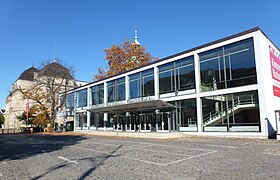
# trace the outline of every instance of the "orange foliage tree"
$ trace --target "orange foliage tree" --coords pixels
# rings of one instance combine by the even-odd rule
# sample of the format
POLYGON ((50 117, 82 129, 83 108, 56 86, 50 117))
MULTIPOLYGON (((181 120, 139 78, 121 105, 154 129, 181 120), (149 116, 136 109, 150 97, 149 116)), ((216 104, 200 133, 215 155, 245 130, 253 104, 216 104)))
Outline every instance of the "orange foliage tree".
POLYGON ((123 73, 131 69, 142 66, 153 61, 157 60, 157 58, 153 56, 148 52, 146 52, 146 49, 142 46, 138 44, 132 43, 132 41, 130 40, 124 40, 126 41, 119 45, 113 45, 111 48, 105 49, 106 58, 104 59, 108 61, 107 69, 109 70, 106 73, 103 68, 98 68, 98 73, 94 76, 93 80, 98 80, 117 74, 123 73))

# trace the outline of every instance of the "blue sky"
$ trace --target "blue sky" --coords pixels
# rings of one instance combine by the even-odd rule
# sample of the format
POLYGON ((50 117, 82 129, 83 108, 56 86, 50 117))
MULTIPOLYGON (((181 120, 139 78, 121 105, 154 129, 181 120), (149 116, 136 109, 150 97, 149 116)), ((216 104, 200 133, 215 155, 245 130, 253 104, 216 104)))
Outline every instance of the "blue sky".
POLYGON ((0 60, 1 64, 0 77, 0 108, 5 108, 5 100, 13 83, 25 69, 31 67, 33 63, 37 66, 43 61, 54 57, 54 44, 56 44, 56 57, 76 69, 75 78, 81 80, 90 81, 96 72, 98 67, 106 68, 104 49, 109 48, 114 44, 120 44, 126 39, 134 39, 134 30, 138 30, 139 41, 154 56, 162 58, 182 51, 200 45, 258 26, 263 30, 276 45, 280 46, 280 9, 280 0, 237 0, 233 1, 229 0, 143 0, 139 1, 123 0, 20 0, 0 0, 0 60))

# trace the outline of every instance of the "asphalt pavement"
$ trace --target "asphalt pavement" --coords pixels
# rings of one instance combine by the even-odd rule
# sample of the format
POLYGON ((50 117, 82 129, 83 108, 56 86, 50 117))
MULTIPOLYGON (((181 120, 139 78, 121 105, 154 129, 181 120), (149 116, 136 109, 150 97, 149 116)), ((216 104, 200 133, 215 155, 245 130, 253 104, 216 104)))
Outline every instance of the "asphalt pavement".
POLYGON ((275 140, 245 139, 198 137, 185 137, 173 139, 153 139, 118 137, 111 137, 71 134, 10 134, 0 135, 0 179, 107 179, 186 179, 190 180, 197 179, 280 179, 280 143, 275 140))

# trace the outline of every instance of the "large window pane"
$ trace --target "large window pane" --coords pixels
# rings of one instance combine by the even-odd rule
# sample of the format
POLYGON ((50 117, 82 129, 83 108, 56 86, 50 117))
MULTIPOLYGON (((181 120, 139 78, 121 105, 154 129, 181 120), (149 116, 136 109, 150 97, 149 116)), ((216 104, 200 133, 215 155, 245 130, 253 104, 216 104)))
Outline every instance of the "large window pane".
POLYGON ((87 127, 87 113, 85 112, 81 113, 76 113, 76 117, 75 122, 76 129, 86 129, 87 127))
POLYGON ((175 62, 176 68, 176 73, 177 79, 176 77, 177 83, 176 82, 177 87, 178 92, 179 91, 191 89, 195 89, 195 77, 194 64, 194 60, 193 55, 192 57, 181 59, 183 60, 177 61, 175 62))
POLYGON ((155 94, 154 87, 154 70, 152 69, 148 69, 150 70, 147 70, 141 73, 142 79, 142 97, 153 96, 155 94))
POLYGON ((114 102, 115 100, 115 81, 112 81, 108 82, 108 102, 114 102))
POLYGON ((121 78, 117 80, 117 85, 116 89, 117 87, 116 93, 117 93, 116 97, 116 101, 120 101, 125 100, 125 78, 121 78))
POLYGON ((66 108, 74 108, 74 93, 70 93, 66 95, 66 105, 65 103, 66 108))
POLYGON ((199 54, 200 58, 201 91, 210 91, 214 90, 240 86, 253 84, 257 83, 256 73, 254 52, 253 39, 251 38, 245 40, 212 50, 199 54))
POLYGON ((129 77, 129 85, 130 89, 129 91, 130 99, 136 98, 140 97, 140 73, 136 73, 138 74, 134 74, 130 76, 129 77))
POLYGON ((92 98, 91 104, 94 105, 103 104, 104 102, 104 85, 102 84, 98 85, 97 85, 91 88, 91 92, 92 94, 91 98, 92 98))
POLYGON ((77 107, 86 107, 87 105, 87 89, 82 89, 84 90, 77 91, 77 107))
POLYGON ((260 122, 258 96, 257 91, 251 91, 249 92, 239 93, 222 95, 216 96, 211 96, 202 98, 203 122, 203 131, 233 131, 260 132, 260 122))
POLYGON ((162 93, 166 93, 174 91, 175 84, 174 83, 174 64, 173 62, 171 63, 160 66, 159 67, 159 91, 162 95, 162 93))
POLYGON ((188 90, 193 89, 195 89, 195 79, 194 62, 194 58, 193 56, 181 59, 174 62, 159 66, 159 90, 160 94, 172 92, 176 92, 188 90))
POLYGON ((176 102, 178 103, 177 108, 178 106, 179 116, 179 130, 182 131, 197 131, 197 114, 196 103, 196 99, 186 99, 188 100, 183 100, 176 102))

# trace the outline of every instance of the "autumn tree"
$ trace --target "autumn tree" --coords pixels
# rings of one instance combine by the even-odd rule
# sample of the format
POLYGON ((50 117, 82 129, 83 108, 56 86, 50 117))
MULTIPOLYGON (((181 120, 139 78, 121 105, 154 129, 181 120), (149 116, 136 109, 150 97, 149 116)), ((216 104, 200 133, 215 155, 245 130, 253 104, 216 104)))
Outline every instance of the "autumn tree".
POLYGON ((43 105, 36 104, 34 105, 30 108, 30 112, 32 115, 32 122, 33 124, 42 128, 48 126, 46 125, 50 123, 50 118, 49 111, 47 107, 43 105))
POLYGON ((106 73, 102 68, 98 68, 98 73, 94 76, 93 80, 98 80, 117 74, 122 73, 134 68, 142 66, 153 61, 157 59, 148 52, 146 52, 146 49, 135 39, 133 43, 131 40, 124 40, 126 41, 119 45, 113 45, 111 48, 105 49, 106 58, 104 59, 108 61, 108 63, 107 67, 108 71, 106 73))
POLYGON ((74 73, 73 68, 67 68, 58 61, 52 61, 54 62, 49 61, 44 61, 41 65, 42 67, 38 74, 34 80, 34 84, 29 88, 25 90, 20 89, 24 97, 32 101, 37 105, 36 109, 37 118, 34 120, 39 121, 40 117, 46 119, 47 114, 49 113, 49 117, 50 124, 54 127, 55 118, 57 113, 59 109, 63 107, 66 97, 66 91, 74 87, 74 83, 73 74, 74 73), (60 92, 60 97, 59 95, 60 92))
POLYGON ((18 116, 15 117, 20 121, 23 121, 27 124, 33 124, 33 116, 31 112, 28 113, 28 117, 29 117, 27 121, 26 111, 23 111, 22 114, 21 114, 18 116))
POLYGON ((0 114, 0 125, 3 124, 4 124, 5 120, 5 118, 3 114, 1 112, 0 114))

